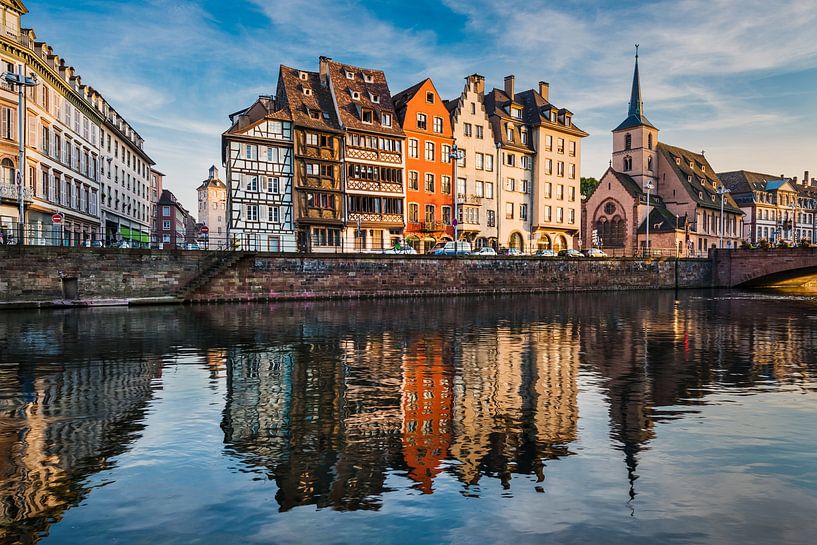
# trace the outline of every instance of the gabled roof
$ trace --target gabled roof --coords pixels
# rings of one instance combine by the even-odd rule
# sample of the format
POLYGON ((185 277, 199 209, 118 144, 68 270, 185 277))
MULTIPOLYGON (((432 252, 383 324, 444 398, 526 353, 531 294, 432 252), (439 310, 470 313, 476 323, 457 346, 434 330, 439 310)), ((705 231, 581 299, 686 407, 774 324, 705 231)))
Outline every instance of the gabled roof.
POLYGON ((687 218, 684 216, 676 216, 663 205, 657 205, 652 207, 648 218, 643 221, 639 227, 638 232, 640 234, 646 233, 647 222, 649 221, 650 229, 651 233, 671 232, 685 229, 687 218))
POLYGON ((340 128, 331 93, 325 82, 321 82, 320 73, 300 70, 281 65, 279 71, 279 76, 277 97, 290 112, 294 125, 332 132, 339 132, 340 128), (307 79, 302 79, 302 73, 307 79), (313 116, 317 113, 318 119, 313 116))
POLYGON ((537 126, 541 125, 550 127, 582 137, 588 136, 588 133, 571 123, 570 127, 557 123, 553 123, 550 118, 550 111, 555 110, 562 115, 573 113, 565 108, 560 109, 546 100, 537 90, 532 89, 515 94, 515 101, 523 106, 523 119, 526 124, 530 126, 537 126))
POLYGON ((327 58, 321 58, 321 62, 326 64, 342 127, 370 132, 402 137, 404 133, 398 122, 390 91, 383 71, 370 69, 339 63, 327 58), (364 123, 361 118, 361 109, 372 110, 374 119, 372 123, 364 123), (381 123, 383 113, 392 115, 392 126, 386 126, 381 123), (353 98, 352 92, 357 93, 358 98, 353 98), (377 97, 377 102, 371 100, 373 96, 377 97), (347 73, 351 75, 351 79, 347 77, 347 73))
POLYGON ((16 11, 22 15, 27 14, 29 11, 22 1, 18 0, 0 0, 0 4, 8 7, 16 11))
POLYGON ((197 191, 208 189, 210 187, 224 189, 226 189, 226 184, 218 178, 212 179, 212 178, 203 181, 197 188, 197 191))
MULTIPOLYGON (((720 209, 721 198, 716 189, 722 184, 715 172, 703 154, 694 152, 659 142, 656 147, 656 151, 664 157, 678 180, 693 201, 702 207, 720 209), (691 175, 692 182, 688 181, 691 175)), ((726 194, 724 201, 724 210, 734 213, 742 213, 739 207, 730 194, 726 194)))
POLYGON ((250 107, 231 115, 232 125, 224 134, 241 134, 245 132, 250 128, 265 120, 274 120, 291 121, 291 115, 287 107, 274 97, 268 96, 260 96, 250 107))
POLYGON ((392 98, 393 104, 401 125, 403 124, 405 116, 405 112, 408 104, 427 81, 431 80, 427 78, 396 94, 392 98))
POLYGON ((721 181, 727 187, 735 194, 746 193, 751 193, 758 190, 762 191, 766 190, 766 181, 779 179, 779 176, 765 174, 743 170, 720 173, 718 173, 718 177, 721 181))
POLYGON ((532 135, 528 135, 527 144, 522 143, 520 128, 525 125, 523 119, 514 118, 506 112, 505 108, 513 103, 518 105, 522 110, 524 116, 524 105, 515 103, 503 90, 495 88, 490 93, 485 94, 485 109, 491 123, 495 139, 501 142, 503 148, 507 148, 530 153, 535 152, 533 145, 532 135), (513 141, 509 140, 505 129, 508 122, 513 126, 513 141))

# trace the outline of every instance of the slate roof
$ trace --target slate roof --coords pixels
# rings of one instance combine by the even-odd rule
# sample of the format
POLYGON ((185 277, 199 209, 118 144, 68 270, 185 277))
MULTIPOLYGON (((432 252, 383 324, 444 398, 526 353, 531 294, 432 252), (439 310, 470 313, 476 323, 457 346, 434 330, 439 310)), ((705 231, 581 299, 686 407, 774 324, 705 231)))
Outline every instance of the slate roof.
POLYGON ((638 55, 636 54, 635 66, 634 71, 630 102, 629 105, 628 116, 619 126, 615 128, 613 132, 636 127, 644 125, 655 129, 656 127, 650 123, 644 114, 643 103, 640 84, 640 79, 638 65, 638 55))
POLYGON ((293 123, 297 126, 332 132, 340 132, 340 126, 332 98, 331 91, 320 78, 320 73, 305 71, 281 65, 279 71, 277 98, 287 107, 291 114, 293 123), (317 120, 309 112, 319 112, 317 120), (305 75, 306 79, 302 79, 301 74, 305 75), (309 90, 307 95, 305 89, 309 90))
POLYGON ((197 191, 205 189, 211 186, 217 188, 226 189, 226 184, 221 180, 217 178, 210 178, 205 180, 197 187, 197 191))
MULTIPOLYGON (((721 197, 715 189, 722 183, 703 154, 692 152, 685 149, 658 142, 655 150, 664 157, 675 175, 688 194, 698 206, 720 210, 721 197), (680 164, 676 164, 676 159, 680 159, 680 164), (688 181, 688 176, 692 176, 692 181, 688 181)), ((734 213, 742 213, 731 194, 727 194, 724 201, 724 210, 734 213)))
POLYGON ((672 232, 685 229, 687 218, 684 216, 677 217, 664 206, 660 205, 651 207, 649 218, 645 218, 639 227, 638 234, 646 234, 647 221, 650 221, 650 233, 672 232))
POLYGON ((515 94, 515 101, 523 106, 523 119, 526 124, 530 126, 537 126, 542 125, 551 127, 558 130, 574 134, 581 137, 588 136, 588 133, 571 123, 569 127, 562 124, 550 122, 550 112, 554 109, 562 115, 566 113, 573 114, 568 110, 563 108, 559 109, 554 105, 549 102, 534 88, 515 94))
POLYGON ((327 58, 322 58, 320 63, 326 63, 331 84, 339 113, 341 123, 344 127, 364 131, 401 137, 406 136, 398 122, 391 95, 384 72, 380 70, 368 69, 340 63, 327 58), (362 108, 371 109, 374 114, 373 123, 363 123, 360 112, 362 108), (382 126, 381 119, 383 113, 391 114, 392 118, 391 126, 382 126), (353 91, 359 93, 359 98, 355 99, 352 95, 353 91), (371 96, 376 96, 379 100, 375 103, 371 96), (347 72, 353 75, 351 79, 347 78, 347 72), (371 81, 366 81, 367 76, 371 81))
POLYGON ((247 129, 259 123, 264 120, 274 120, 291 121, 292 117, 288 108, 280 101, 274 97, 268 96, 260 96, 250 107, 230 115, 232 126, 223 134, 240 134, 246 132, 247 129))
POLYGON ((755 191, 765 191, 767 181, 779 179, 779 176, 760 173, 743 170, 718 173, 718 177, 724 185, 726 185, 734 194, 747 193, 751 193, 755 191))
POLYGON ((485 94, 485 109, 491 123, 495 139, 500 141, 503 148, 530 153, 535 152, 532 135, 528 133, 528 144, 522 144, 520 128, 525 125, 524 119, 517 119, 508 114, 504 108, 513 102, 523 108, 523 104, 511 100, 504 90, 495 88, 490 93, 485 94), (513 141, 508 140, 505 128, 508 121, 514 126, 513 136, 513 141))
POLYGON ((398 118, 401 125, 404 123, 406 110, 408 104, 422 87, 431 78, 427 78, 396 94, 392 98, 393 104, 398 118))

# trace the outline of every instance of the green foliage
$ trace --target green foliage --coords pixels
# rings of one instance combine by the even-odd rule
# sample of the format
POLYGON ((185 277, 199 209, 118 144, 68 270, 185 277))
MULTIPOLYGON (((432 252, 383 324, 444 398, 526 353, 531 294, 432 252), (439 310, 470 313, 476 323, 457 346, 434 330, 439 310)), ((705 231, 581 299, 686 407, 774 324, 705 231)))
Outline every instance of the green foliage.
POLYGON ((588 197, 594 192, 596 188, 599 184, 599 180, 592 177, 581 177, 580 182, 580 192, 582 196, 588 197))

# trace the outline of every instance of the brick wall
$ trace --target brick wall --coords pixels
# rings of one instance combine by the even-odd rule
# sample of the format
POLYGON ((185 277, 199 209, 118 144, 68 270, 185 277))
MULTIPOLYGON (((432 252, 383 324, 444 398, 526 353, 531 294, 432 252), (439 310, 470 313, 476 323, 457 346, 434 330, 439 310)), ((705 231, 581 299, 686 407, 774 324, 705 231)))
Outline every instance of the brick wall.
MULTIPOLYGON (((660 260, 616 259, 453 258, 382 256, 373 257, 272 255, 259 254, 247 256, 192 295, 191 299, 200 301, 265 300, 456 294, 519 293, 554 291, 593 290, 666 289, 679 288, 702 288, 711 285, 711 264, 705 260, 660 260)), ((62 298, 61 276, 78 277, 79 299, 141 298, 171 295, 209 265, 214 256, 206 252, 92 249, 35 247, 23 248, 0 246, 0 302, 45 301, 62 298)))

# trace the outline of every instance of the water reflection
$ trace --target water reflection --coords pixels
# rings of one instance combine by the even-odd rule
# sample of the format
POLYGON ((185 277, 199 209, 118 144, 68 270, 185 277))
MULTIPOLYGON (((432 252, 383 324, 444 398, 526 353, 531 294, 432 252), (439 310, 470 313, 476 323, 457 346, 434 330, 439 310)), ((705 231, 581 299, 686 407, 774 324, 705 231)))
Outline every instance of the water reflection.
POLYGON ((456 482, 463 497, 483 497, 486 478, 500 484, 509 495, 530 483, 540 492, 553 461, 580 454, 581 383, 601 395, 608 417, 609 444, 619 455, 625 500, 638 498, 639 465, 660 433, 661 423, 695 416, 711 396, 731 392, 745 396, 763 391, 814 392, 817 305, 811 299, 733 294, 727 297, 658 293, 370 302, 170 308, 0 315, 0 497, 3 501, 0 542, 34 542, 88 495, 90 476, 109 471, 143 433, 164 370, 182 360, 199 362, 211 391, 223 394, 222 445, 212 445, 240 463, 239 470, 274 483, 277 510, 287 512, 305 504, 340 511, 381 510, 391 492, 402 490, 430 498, 443 478, 456 482))

